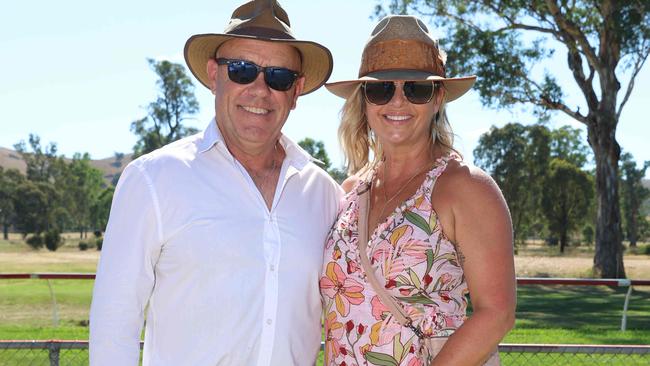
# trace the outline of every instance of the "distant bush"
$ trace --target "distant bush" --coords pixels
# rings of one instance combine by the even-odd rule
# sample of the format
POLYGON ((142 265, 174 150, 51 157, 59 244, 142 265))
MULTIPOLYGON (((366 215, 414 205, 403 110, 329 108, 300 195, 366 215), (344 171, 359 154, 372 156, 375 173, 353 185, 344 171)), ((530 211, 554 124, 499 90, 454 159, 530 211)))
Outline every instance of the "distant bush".
POLYGON ((591 246, 593 243, 595 233, 594 229, 592 225, 585 225, 582 230, 583 240, 587 245, 591 246))
POLYGON ((546 244, 550 246, 557 246, 559 242, 559 239, 554 237, 549 237, 545 239, 546 244))
POLYGON ((78 244, 78 246, 79 250, 84 251, 88 249, 89 247, 88 243, 84 242, 85 241, 80 241, 78 244))
POLYGON ((101 251, 103 243, 103 232, 99 230, 95 230, 97 231, 94 231, 95 241, 95 246, 98 251, 101 251))
POLYGON ((36 234, 26 239, 26 243, 33 249, 37 250, 43 247, 43 239, 40 235, 36 234))
POLYGON ((61 236, 59 230, 55 229, 49 229, 45 234, 44 239, 46 248, 51 251, 55 251, 62 245, 63 241, 61 236))

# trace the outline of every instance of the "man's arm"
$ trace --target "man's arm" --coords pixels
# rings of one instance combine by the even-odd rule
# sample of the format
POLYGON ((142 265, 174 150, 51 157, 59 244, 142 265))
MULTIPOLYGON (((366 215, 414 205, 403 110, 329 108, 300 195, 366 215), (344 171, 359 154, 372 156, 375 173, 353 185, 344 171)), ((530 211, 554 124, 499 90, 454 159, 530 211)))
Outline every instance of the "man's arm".
POLYGON ((139 344, 144 317, 144 310, 152 291, 154 282, 154 267, 159 255, 162 238, 159 207, 155 190, 139 163, 135 162, 129 165, 123 172, 115 192, 104 242, 97 271, 90 314, 90 365, 138 365, 140 351, 139 344))

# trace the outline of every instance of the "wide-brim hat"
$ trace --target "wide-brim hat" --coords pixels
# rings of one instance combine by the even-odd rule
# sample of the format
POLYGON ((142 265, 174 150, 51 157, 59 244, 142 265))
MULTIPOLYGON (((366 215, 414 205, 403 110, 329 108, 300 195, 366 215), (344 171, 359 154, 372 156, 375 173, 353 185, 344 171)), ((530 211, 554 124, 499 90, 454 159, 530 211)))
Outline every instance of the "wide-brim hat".
POLYGON ((429 32, 425 24, 416 17, 408 15, 392 15, 384 18, 377 24, 365 46, 362 55, 361 63, 357 79, 327 83, 326 88, 335 95, 346 99, 351 96, 358 84, 367 81, 414 81, 429 80, 441 82, 446 90, 445 99, 448 103, 463 95, 472 87, 476 80, 476 75, 450 78, 445 77, 446 54, 439 47, 438 42, 429 32))
POLYGON ((301 95, 309 93, 324 85, 331 74, 333 65, 331 52, 325 47, 315 42, 296 39, 291 29, 287 12, 274 0, 254 0, 243 4, 234 11, 228 24, 222 34, 209 33, 193 35, 186 42, 184 52, 185 61, 193 75, 205 86, 210 88, 210 81, 207 71, 207 64, 208 60, 215 57, 217 49, 225 42, 232 39, 251 39, 288 44, 297 49, 301 56, 302 68, 301 72, 305 79, 305 84, 301 95))

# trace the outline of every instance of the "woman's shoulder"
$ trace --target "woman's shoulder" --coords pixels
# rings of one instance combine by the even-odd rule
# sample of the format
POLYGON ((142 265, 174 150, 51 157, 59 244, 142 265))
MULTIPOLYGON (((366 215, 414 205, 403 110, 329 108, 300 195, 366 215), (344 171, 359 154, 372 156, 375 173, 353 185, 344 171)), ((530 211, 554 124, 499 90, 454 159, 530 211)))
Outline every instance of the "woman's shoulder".
POLYGON ((344 191, 346 193, 350 192, 353 189, 362 181, 361 177, 355 174, 354 174, 345 179, 341 184, 341 187, 344 191))
POLYGON ((436 190, 440 192, 442 197, 451 197, 462 200, 472 200, 489 195, 501 195, 500 190, 493 179, 483 170, 475 166, 458 159, 450 159, 443 174, 441 174, 436 183, 436 190))

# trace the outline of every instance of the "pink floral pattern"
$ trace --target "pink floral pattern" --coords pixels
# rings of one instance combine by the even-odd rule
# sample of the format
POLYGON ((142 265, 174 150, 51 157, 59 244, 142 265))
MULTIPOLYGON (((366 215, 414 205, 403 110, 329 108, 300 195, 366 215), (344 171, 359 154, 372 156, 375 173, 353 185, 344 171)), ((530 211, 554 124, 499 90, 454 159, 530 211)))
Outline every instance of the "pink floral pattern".
MULTIPOLYGON (((455 247, 443 234, 437 214, 432 210, 431 193, 436 180, 444 171, 450 158, 459 159, 457 155, 451 154, 440 159, 413 196, 401 204, 369 237, 368 252, 376 276, 383 281, 388 292, 402 303, 405 311, 426 335, 448 336, 465 321, 468 289, 455 247)), ((357 244, 358 200, 355 188, 345 196, 346 203, 328 237, 320 286, 325 315, 326 341, 325 365, 397 365, 418 366, 422 365, 417 355, 420 348, 419 338, 410 329, 402 326, 395 320, 369 284, 359 261, 357 244)))

